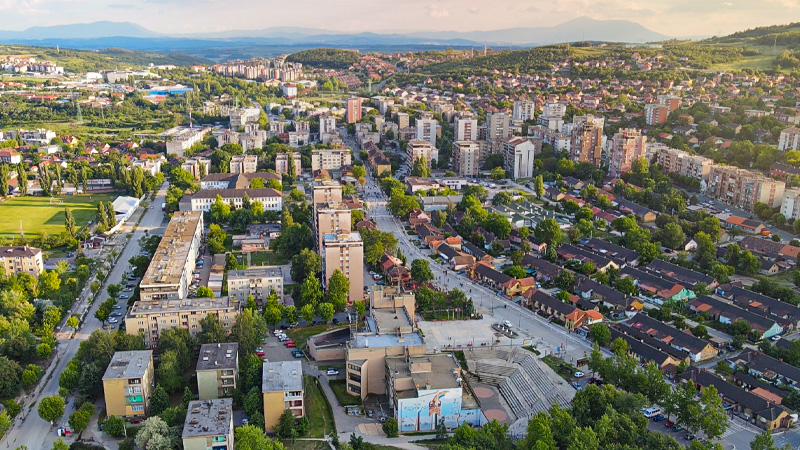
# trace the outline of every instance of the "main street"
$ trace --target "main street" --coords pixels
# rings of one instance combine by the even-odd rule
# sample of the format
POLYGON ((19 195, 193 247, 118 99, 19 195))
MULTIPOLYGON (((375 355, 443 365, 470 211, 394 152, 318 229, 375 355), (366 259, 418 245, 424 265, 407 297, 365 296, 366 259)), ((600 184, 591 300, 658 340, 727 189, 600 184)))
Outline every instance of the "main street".
MULTIPOLYGON (((38 416, 37 409, 41 398, 58 394, 59 389, 58 380, 59 375, 77 352, 81 343, 102 326, 101 322, 93 316, 100 304, 109 297, 104 288, 90 307, 88 303, 90 295, 83 295, 74 311, 81 313, 89 308, 82 326, 71 336, 72 329, 65 325, 58 337, 59 343, 56 353, 55 365, 41 381, 44 385, 39 387, 32 397, 25 399, 23 412, 15 419, 14 425, 5 436, 6 448, 16 448, 24 445, 29 449, 49 449, 58 437, 55 430, 62 423, 66 423, 69 415, 74 411, 73 405, 69 405, 61 422, 52 426, 38 416)), ((128 260, 142 252, 138 241, 147 234, 163 234, 164 223, 164 214, 159 207, 165 200, 167 182, 160 187, 156 198, 151 203, 150 210, 140 206, 129 222, 125 224, 114 239, 124 245, 121 255, 107 277, 107 283, 120 283, 129 265, 128 260), (132 237, 128 237, 135 222, 143 213, 144 215, 132 237)), ((125 308, 125 302, 121 300, 120 304, 125 308)), ((105 257, 111 257, 105 252, 105 257)))

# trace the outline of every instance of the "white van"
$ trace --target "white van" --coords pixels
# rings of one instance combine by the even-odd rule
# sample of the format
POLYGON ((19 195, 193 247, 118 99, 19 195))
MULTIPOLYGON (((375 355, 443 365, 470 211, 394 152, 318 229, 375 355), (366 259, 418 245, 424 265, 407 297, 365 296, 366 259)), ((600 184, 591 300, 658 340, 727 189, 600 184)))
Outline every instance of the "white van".
POLYGON ((661 412, 660 408, 655 407, 651 407, 649 408, 645 408, 643 411, 644 416, 649 419, 661 413, 661 412))

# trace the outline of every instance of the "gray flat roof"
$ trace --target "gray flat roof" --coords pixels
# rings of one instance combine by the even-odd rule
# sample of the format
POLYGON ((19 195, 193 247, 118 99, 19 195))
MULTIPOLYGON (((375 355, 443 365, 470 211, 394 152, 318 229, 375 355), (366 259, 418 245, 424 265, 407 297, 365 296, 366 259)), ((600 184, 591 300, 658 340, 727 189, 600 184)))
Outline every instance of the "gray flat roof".
POLYGON ((300 361, 280 361, 278 362, 266 362, 263 364, 262 387, 262 392, 272 392, 295 391, 303 390, 303 377, 302 365, 300 361))
POLYGON ((197 371, 206 370, 211 370, 234 369, 237 367, 238 350, 238 343, 219 343, 215 344, 204 344, 201 346, 196 369, 197 371))
POLYGON ((183 438, 224 435, 230 435, 232 432, 232 399, 228 398, 221 399, 191 401, 189 404, 182 435, 183 438))
POLYGON ((405 347, 423 345, 424 341, 418 332, 414 332, 398 336, 395 334, 358 334, 355 338, 350 340, 348 344, 351 348, 370 348, 393 347, 400 346, 405 347))
POLYGON ((246 278, 259 277, 278 277, 283 278, 283 275, 281 266, 261 266, 257 267, 253 267, 245 269, 233 270, 228 271, 228 278, 237 278, 242 277, 246 278))
POLYGON ((126 351, 116 352, 113 356, 111 361, 103 377, 103 380, 109 379, 130 378, 143 377, 150 363, 153 354, 152 350, 141 350, 139 351, 126 351))

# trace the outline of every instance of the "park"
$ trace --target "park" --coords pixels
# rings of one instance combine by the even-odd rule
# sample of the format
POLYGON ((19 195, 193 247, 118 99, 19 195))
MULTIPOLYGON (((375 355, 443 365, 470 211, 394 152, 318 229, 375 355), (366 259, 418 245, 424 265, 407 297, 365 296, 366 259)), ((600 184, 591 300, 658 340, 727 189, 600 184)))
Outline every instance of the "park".
POLYGON ((95 217, 98 202, 109 202, 116 196, 112 194, 93 194, 89 195, 78 195, 55 197, 46 197, 26 196, 9 198, 0 204, 0 236, 8 238, 19 237, 21 231, 28 237, 39 235, 43 232, 49 234, 57 234, 65 230, 65 207, 72 211, 77 226, 82 227, 95 217))

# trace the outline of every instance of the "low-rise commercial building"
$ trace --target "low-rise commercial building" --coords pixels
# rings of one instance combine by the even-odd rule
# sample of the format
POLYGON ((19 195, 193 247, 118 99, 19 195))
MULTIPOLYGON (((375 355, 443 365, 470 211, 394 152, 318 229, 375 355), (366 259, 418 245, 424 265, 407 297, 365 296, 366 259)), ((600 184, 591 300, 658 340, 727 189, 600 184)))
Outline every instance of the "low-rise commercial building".
POLYGON ((115 352, 102 378, 107 416, 127 417, 146 416, 149 406, 149 400, 154 388, 154 373, 153 354, 152 350, 115 352))
POLYGON ((267 297, 273 292, 277 295, 279 299, 283 299, 283 274, 280 266, 265 266, 261 267, 252 267, 241 270, 232 270, 228 271, 227 279, 228 293, 229 297, 245 303, 249 295, 253 297, 257 304, 262 305, 266 302, 267 297))
POLYGON ((24 246, 5 246, 0 248, 0 262, 6 276, 15 275, 25 273, 33 275, 38 277, 44 270, 42 254, 42 250, 36 247, 24 246))
POLYGON ((272 430, 278 425, 280 417, 285 410, 289 410, 295 418, 305 417, 304 390, 304 385, 302 365, 300 361, 281 361, 279 362, 267 362, 263 363, 262 388, 265 426, 265 430, 272 430))
POLYGON ((209 343, 201 346, 196 368, 198 388, 198 399, 203 400, 215 399, 230 396, 236 387, 239 369, 238 358, 238 343, 209 343))
POLYGON ((175 212, 172 217, 144 275, 140 283, 140 297, 141 301, 159 300, 163 299, 174 300, 186 298, 191 280, 202 239, 203 227, 203 215, 199 212, 175 212))
POLYGON ((201 298, 177 300, 136 301, 125 318, 126 333, 133 335, 143 334, 147 346, 151 348, 157 348, 161 331, 165 329, 180 327, 188 330, 192 336, 196 336, 201 330, 200 321, 209 314, 215 316, 228 334, 236 321, 241 308, 241 302, 227 297, 218 297, 214 298, 201 298))
POLYGON ((233 400, 226 398, 225 399, 203 400, 189 402, 182 437, 184 450, 234 450, 233 400))

